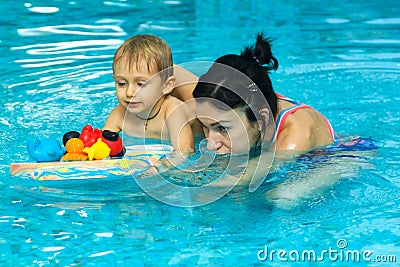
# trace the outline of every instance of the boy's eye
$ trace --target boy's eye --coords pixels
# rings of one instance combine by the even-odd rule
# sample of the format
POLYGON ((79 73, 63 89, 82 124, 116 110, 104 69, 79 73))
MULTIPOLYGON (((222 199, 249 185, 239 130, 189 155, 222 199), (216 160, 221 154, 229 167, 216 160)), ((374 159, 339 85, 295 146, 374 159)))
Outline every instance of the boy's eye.
POLYGON ((140 87, 145 87, 146 86, 146 82, 137 82, 137 85, 140 87))
POLYGON ((122 81, 116 81, 115 84, 116 82, 117 86, 122 87, 124 87, 128 84, 126 82, 122 81))

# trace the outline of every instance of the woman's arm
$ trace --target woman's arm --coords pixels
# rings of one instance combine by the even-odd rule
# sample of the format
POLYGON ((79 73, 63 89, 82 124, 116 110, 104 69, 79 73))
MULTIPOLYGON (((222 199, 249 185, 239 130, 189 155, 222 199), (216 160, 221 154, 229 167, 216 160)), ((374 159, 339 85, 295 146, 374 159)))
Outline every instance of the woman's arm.
MULTIPOLYGON (((243 170, 240 175, 240 180, 237 185, 245 186, 251 192, 255 191, 264 181, 269 173, 272 175, 277 175, 281 172, 283 182, 273 186, 265 192, 265 199, 280 208, 285 209, 290 209, 297 206, 307 199, 318 197, 328 188, 339 182, 342 179, 358 177, 360 170, 372 169, 373 165, 368 159, 373 152, 367 151, 362 151, 342 152, 330 155, 325 155, 326 159, 320 163, 309 163, 309 168, 304 168, 304 164, 299 164, 299 168, 284 173, 280 170, 285 164, 296 161, 301 154, 299 151, 279 152, 266 151, 258 157, 252 158, 247 162, 243 162, 239 167, 243 170), (350 157, 345 153, 351 153, 350 157)), ((238 177, 237 173, 235 177, 231 177, 228 181, 237 181, 238 177)), ((321 155, 310 155, 313 157, 321 157, 321 155)))
POLYGON ((283 209, 290 209, 298 205, 304 200, 311 199, 318 197, 328 188, 339 182, 342 179, 359 177, 360 170, 372 169, 373 165, 368 159, 371 155, 370 151, 354 151, 350 152, 342 152, 334 155, 330 155, 327 160, 319 164, 313 164, 313 167, 305 169, 301 168, 290 173, 290 177, 288 177, 281 183, 268 190, 265 194, 265 198, 270 202, 283 209), (346 156, 346 153, 351 153, 351 156, 346 156))

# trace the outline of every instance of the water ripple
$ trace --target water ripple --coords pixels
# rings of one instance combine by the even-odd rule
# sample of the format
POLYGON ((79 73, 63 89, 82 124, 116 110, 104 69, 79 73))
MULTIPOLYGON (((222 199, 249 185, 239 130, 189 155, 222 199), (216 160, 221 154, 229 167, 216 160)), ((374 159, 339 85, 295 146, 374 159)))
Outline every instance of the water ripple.
POLYGON ((76 56, 67 56, 59 58, 34 59, 21 60, 17 60, 14 62, 19 63, 31 63, 29 64, 21 64, 21 67, 26 68, 48 67, 56 65, 63 65, 68 64, 74 62, 78 60, 97 59, 108 59, 113 57, 109 55, 97 56, 92 56, 78 55, 76 56))
POLYGON ((55 13, 59 11, 59 8, 55 7, 31 7, 27 9, 32 12, 46 14, 55 13))
POLYGON ((31 36, 41 36, 51 34, 74 35, 97 36, 125 36, 126 33, 121 27, 113 25, 96 25, 74 24, 67 25, 45 26, 35 28, 31 28, 19 29, 17 31, 19 35, 24 37, 31 36))
POLYGON ((345 60, 357 60, 376 59, 380 60, 385 59, 399 59, 400 57, 400 53, 370 53, 366 54, 362 53, 354 53, 350 55, 344 54, 338 54, 333 56, 335 56, 345 60))
POLYGON ((341 24, 350 22, 350 20, 349 19, 337 18, 329 18, 325 20, 327 21, 326 22, 330 24, 341 24))
MULTIPOLYGON (((50 85, 61 84, 61 86, 69 86, 71 83, 78 82, 80 83, 86 81, 94 80, 98 83, 97 79, 102 76, 109 76, 111 80, 112 69, 108 66, 101 66, 102 62, 97 62, 93 63, 83 64, 77 67, 60 68, 56 68, 52 70, 46 70, 44 71, 26 74, 20 76, 21 78, 26 77, 35 77, 34 79, 30 78, 25 81, 22 81, 8 85, 9 89, 25 85, 34 85, 36 84, 41 87, 49 86, 50 85), (54 75, 42 75, 45 74, 49 74, 51 73, 54 75)), ((107 82, 107 86, 113 86, 107 82)))
MULTIPOLYGON (((78 53, 91 51, 106 50, 111 49, 115 49, 124 41, 117 39, 110 39, 108 40, 94 40, 74 41, 53 43, 41 44, 36 44, 11 48, 11 50, 27 50, 26 53, 32 55, 50 55, 55 54, 74 53, 78 53)), ((30 60, 20 60, 17 62, 25 62, 30 60)))
POLYGON ((373 39, 369 40, 349 40, 350 43, 355 43, 372 44, 400 44, 400 40, 396 39, 373 39))
POLYGON ((108 1, 104 1, 104 5, 109 6, 123 7, 134 8, 137 6, 125 3, 116 2, 108 1))
POLYGON ((36 13, 48 14, 53 13, 57 13, 59 10, 59 8, 55 7, 45 6, 41 6, 33 7, 31 3, 25 3, 24 6, 30 11, 36 13))
POLYGON ((377 19, 366 21, 367 24, 372 24, 387 25, 396 24, 400 24, 400 18, 387 18, 385 19, 377 19))
POLYGON ((144 32, 152 30, 169 31, 182 31, 186 29, 182 27, 168 26, 161 25, 157 25, 152 21, 147 21, 147 22, 140 24, 138 28, 137 29, 138 32, 144 32))
POLYGON ((8 89, 24 85, 33 85, 37 84, 42 87, 57 84, 69 84, 75 81, 80 83, 91 80, 96 80, 96 82, 105 82, 97 78, 104 76, 111 76, 111 64, 114 52, 123 41, 118 39, 109 39, 107 40, 91 40, 51 43, 45 43, 28 45, 10 48, 13 50, 21 50, 32 57, 23 57, 14 61, 23 68, 28 70, 28 73, 22 73, 18 82, 8 85, 8 89))
POLYGON ((388 71, 400 73, 400 63, 396 62, 378 62, 365 61, 361 62, 328 62, 312 64, 298 64, 291 67, 284 68, 284 72, 287 74, 300 74, 317 72, 324 71, 342 70, 353 71, 379 69, 381 72, 388 71))

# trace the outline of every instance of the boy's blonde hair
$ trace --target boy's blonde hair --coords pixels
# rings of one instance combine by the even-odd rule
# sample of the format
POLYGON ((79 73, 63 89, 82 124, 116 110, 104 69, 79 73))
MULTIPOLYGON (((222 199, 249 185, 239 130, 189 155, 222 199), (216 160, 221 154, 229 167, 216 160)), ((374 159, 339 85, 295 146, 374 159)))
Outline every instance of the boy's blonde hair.
POLYGON ((172 53, 170 48, 166 42, 160 38, 152 35, 144 34, 139 34, 128 39, 119 47, 115 53, 113 63, 113 71, 116 64, 124 61, 123 63, 128 65, 130 70, 135 64, 137 69, 139 66, 139 62, 144 61, 147 65, 148 71, 154 74, 160 72, 161 78, 165 81, 169 77, 173 75, 173 66, 172 53))

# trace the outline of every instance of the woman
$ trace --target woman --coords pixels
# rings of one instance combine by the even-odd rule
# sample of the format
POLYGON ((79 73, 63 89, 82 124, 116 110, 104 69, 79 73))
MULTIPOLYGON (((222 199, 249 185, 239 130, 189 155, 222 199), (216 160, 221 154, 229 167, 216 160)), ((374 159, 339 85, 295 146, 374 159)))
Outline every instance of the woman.
MULTIPOLYGON (((253 148, 262 146, 262 153, 248 161, 245 172, 242 177, 237 178, 241 184, 249 184, 249 191, 253 192, 262 184, 272 165, 274 157, 270 144, 275 145, 275 151, 284 153, 276 154, 285 157, 290 155, 312 150, 332 144, 336 141, 334 131, 326 118, 313 108, 275 93, 268 72, 278 68, 278 60, 272 55, 270 40, 258 33, 256 44, 250 47, 246 47, 240 55, 229 54, 218 58, 207 72, 201 76, 193 92, 193 96, 196 102, 196 110, 197 116, 201 123, 208 141, 208 148, 212 149, 221 154, 238 154, 251 152, 253 148)), ((354 165, 349 163, 344 166, 342 161, 333 159, 329 163, 318 168, 300 171, 301 179, 289 180, 278 184, 268 190, 265 194, 266 199, 282 208, 289 209, 297 204, 299 200, 309 198, 314 196, 347 175, 356 175, 354 165)), ((285 162, 278 160, 276 167, 285 162)))
POLYGON ((229 54, 218 58, 207 72, 201 76, 193 92, 193 96, 196 101, 196 113, 203 126, 205 134, 208 139, 208 148, 212 149, 221 154, 232 153, 245 153, 263 141, 275 143, 277 151, 307 151, 333 143, 335 139, 333 130, 327 119, 317 111, 309 106, 282 96, 274 92, 268 72, 278 68, 278 62, 271 52, 270 39, 264 38, 263 34, 258 34, 255 46, 245 48, 240 55, 229 54))
MULTIPOLYGON (((160 190, 156 192, 174 192, 173 201, 180 201, 189 206, 201 205, 215 200, 227 193, 230 189, 237 185, 249 185, 249 191, 253 192, 261 185, 271 168, 274 160, 274 151, 287 152, 278 154, 284 156, 312 150, 329 145, 336 141, 332 127, 325 117, 313 108, 275 93, 268 72, 278 68, 278 62, 271 52, 270 40, 259 34, 255 46, 245 48, 240 55, 225 55, 217 59, 206 73, 200 77, 193 91, 193 95, 195 102, 194 108, 198 119, 202 124, 207 140, 207 147, 219 154, 250 154, 251 158, 241 156, 237 157, 221 157, 232 159, 233 163, 228 165, 221 176, 214 182, 198 188, 189 187, 160 190), (252 154, 253 151, 262 152, 252 154)), ((283 183, 276 184, 265 193, 265 198, 283 208, 291 208, 298 200, 314 196, 344 176, 338 174, 355 175, 354 163, 344 166, 342 161, 335 162, 335 158, 321 168, 300 169, 302 176, 299 180, 289 179, 283 183)), ((189 95, 178 87, 174 93, 180 98, 191 104, 189 95)), ((194 79, 185 83, 179 81, 183 70, 177 70, 176 75, 178 84, 185 84, 187 91, 192 86, 194 79)), ((187 174, 192 173, 196 176, 196 170, 177 169, 185 170, 187 174)), ((280 161, 273 166, 278 168, 280 163, 285 161, 280 161)), ((156 181, 148 184, 160 184, 156 181)), ((191 167, 197 165, 190 162, 191 167)), ((296 170, 290 172, 292 176, 296 170)), ((164 197, 163 201, 170 201, 164 197)))

